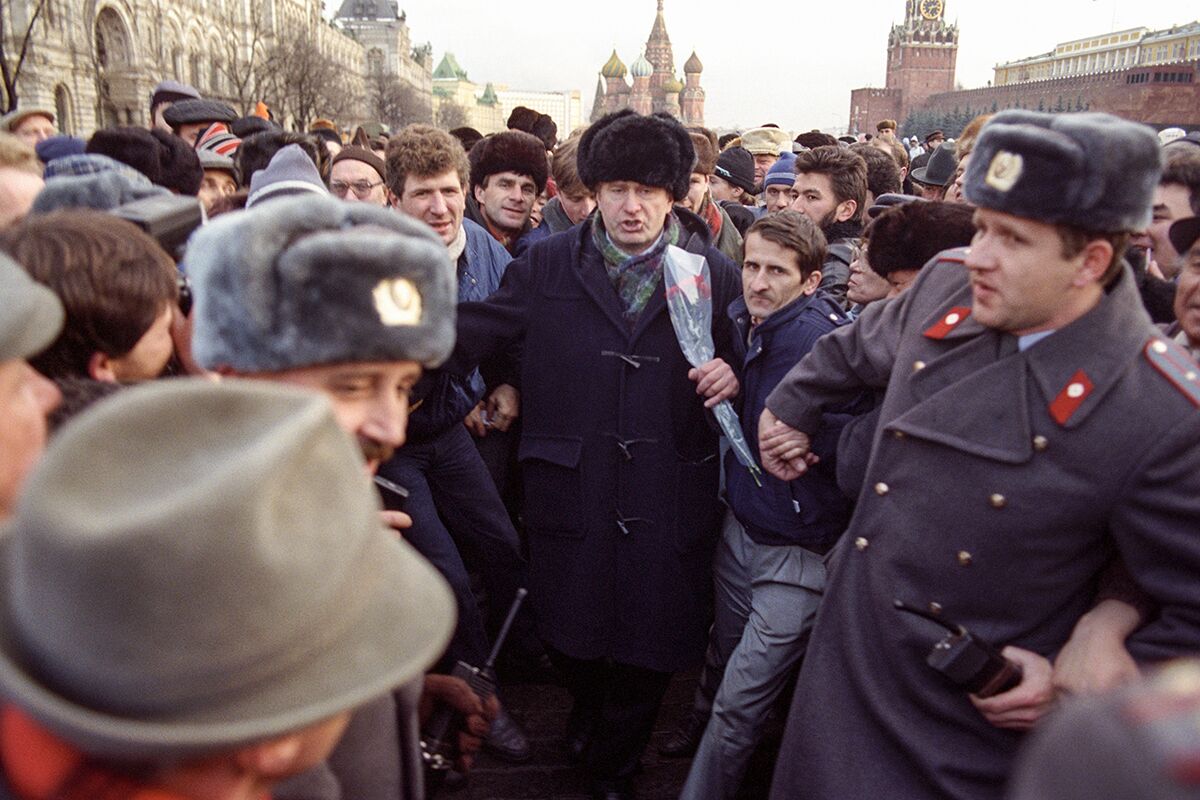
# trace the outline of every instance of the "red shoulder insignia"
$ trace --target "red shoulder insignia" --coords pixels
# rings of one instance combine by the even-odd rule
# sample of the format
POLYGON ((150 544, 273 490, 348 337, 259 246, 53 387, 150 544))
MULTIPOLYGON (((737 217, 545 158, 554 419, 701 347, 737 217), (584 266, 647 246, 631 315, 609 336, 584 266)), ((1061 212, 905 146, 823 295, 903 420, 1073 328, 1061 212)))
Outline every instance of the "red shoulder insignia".
POLYGON ((1094 385, 1084 371, 1080 370, 1072 378, 1050 405, 1049 410, 1051 415, 1060 426, 1065 426, 1094 389, 1094 385))
POLYGON ((942 319, 924 332, 924 336, 931 339, 939 340, 943 339, 960 324, 968 318, 971 312, 971 307, 954 307, 942 319))
POLYGON ((1200 367, 1181 346, 1171 340, 1155 337, 1148 342, 1144 349, 1145 358, 1196 407, 1200 409, 1200 367))

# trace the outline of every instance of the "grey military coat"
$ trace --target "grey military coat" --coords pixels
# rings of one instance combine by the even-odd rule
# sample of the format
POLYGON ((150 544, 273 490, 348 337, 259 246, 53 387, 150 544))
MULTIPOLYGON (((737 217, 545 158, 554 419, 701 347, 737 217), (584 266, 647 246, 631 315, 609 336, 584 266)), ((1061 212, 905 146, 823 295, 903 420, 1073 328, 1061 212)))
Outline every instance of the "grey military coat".
POLYGON ((971 316, 972 296, 961 254, 949 253, 923 271, 913 290, 894 301, 870 306, 856 323, 822 338, 768 399, 767 407, 792 427, 813 432, 823 407, 869 389, 887 388, 863 488, 849 530, 831 555, 829 581, 797 689, 771 795, 782 798, 999 798, 1020 735, 988 725, 963 692, 924 663, 932 645, 944 635, 935 624, 893 610, 894 598, 922 608, 937 603, 945 616, 998 646, 1012 644, 1053 658, 1093 599, 1097 577, 1116 551, 1162 611, 1129 641, 1136 658, 1153 661, 1200 648, 1200 397, 1195 364, 1150 325, 1127 269, 1095 309, 1021 353, 1014 337, 985 328, 971 316))

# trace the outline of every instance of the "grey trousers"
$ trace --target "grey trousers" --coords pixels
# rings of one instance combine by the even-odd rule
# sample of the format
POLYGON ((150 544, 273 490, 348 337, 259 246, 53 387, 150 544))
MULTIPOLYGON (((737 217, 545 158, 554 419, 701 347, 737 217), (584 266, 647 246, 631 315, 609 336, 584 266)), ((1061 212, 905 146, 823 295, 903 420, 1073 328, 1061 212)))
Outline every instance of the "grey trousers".
POLYGON ((751 540, 731 512, 727 512, 714 563, 716 598, 715 618, 709 645, 709 657, 725 664, 724 675, 714 698, 712 712, 681 794, 681 800, 706 800, 735 797, 743 778, 748 760, 761 737, 766 716, 802 657, 815 617, 826 575, 822 557, 801 547, 761 545, 751 540))

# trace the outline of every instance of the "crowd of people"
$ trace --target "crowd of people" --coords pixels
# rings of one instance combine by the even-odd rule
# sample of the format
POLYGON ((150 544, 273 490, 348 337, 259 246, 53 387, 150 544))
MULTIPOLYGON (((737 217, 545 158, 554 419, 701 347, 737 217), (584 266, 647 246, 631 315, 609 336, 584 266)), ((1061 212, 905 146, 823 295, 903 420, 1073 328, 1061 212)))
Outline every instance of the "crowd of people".
POLYGON ((1170 660, 1200 653, 1200 133, 1163 132, 1104 114, 1007 111, 978 118, 960 132, 908 132, 883 119, 872 136, 793 135, 772 124, 721 136, 662 115, 614 112, 561 139, 550 117, 519 107, 502 133, 316 122, 307 132, 285 131, 262 105, 250 116, 167 80, 149 98, 150 127, 107 127, 85 140, 56 133, 51 110, 23 107, 0 119, 0 759, 0 798, 414 799, 466 779, 479 748, 517 764, 535 755, 504 687, 537 679, 561 682, 574 702, 560 744, 595 798, 629 798, 672 676, 701 669, 690 712, 658 752, 692 760, 681 798, 736 798, 773 714, 787 717, 770 795, 779 800, 1184 797, 1200 788, 1200 667, 1170 660))

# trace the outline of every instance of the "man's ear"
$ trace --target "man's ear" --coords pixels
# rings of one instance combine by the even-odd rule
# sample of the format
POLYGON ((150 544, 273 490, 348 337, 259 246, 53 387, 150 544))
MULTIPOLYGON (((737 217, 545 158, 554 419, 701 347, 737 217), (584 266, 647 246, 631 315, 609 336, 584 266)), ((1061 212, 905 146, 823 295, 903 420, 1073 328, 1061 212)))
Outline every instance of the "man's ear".
POLYGON ((857 215, 858 209, 858 201, 851 199, 839 203, 835 211, 835 218, 837 222, 844 222, 853 219, 857 215))
POLYGON ((1074 283, 1078 286, 1083 286, 1093 282, 1099 282, 1112 263, 1114 252, 1112 245, 1109 241, 1102 239, 1094 239, 1089 241, 1080 255, 1081 264, 1074 283))
POLYGON ((812 296, 818 289, 823 277, 821 270, 814 270, 808 277, 803 285, 802 292, 805 296, 812 296))
POLYGON ((119 382, 112 364, 113 360, 106 354, 96 350, 88 361, 88 376, 93 380, 102 382, 115 383, 119 382))
POLYGON ((390 188, 385 188, 386 197, 390 206, 394 208, 399 208, 400 199, 399 199, 390 188))

